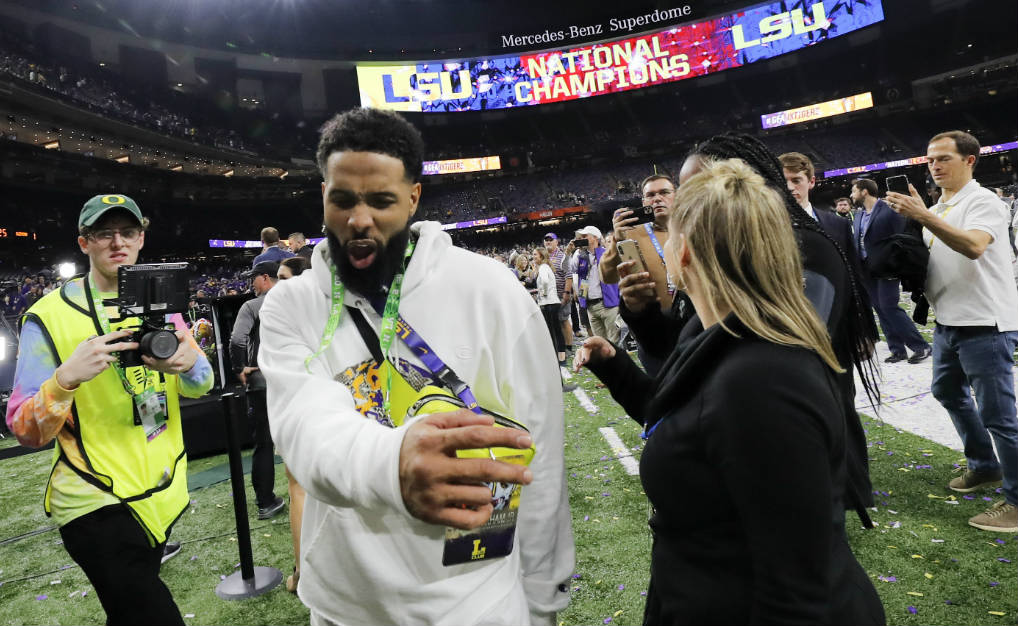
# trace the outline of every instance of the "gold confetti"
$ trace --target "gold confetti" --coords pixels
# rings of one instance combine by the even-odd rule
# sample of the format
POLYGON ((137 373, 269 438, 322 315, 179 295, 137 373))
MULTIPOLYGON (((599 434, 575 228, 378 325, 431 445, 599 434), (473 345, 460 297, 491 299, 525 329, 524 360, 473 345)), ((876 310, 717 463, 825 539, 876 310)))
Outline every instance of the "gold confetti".
POLYGON ((925 528, 930 528, 937 532, 938 529, 936 527, 930 524, 923 524, 922 527, 925 528))
POLYGON ((616 618, 622 615, 623 614, 623 610, 617 610, 613 615, 614 618, 616 618))
POLYGON ((923 597, 924 595, 925 594, 918 592, 910 591, 906 594, 909 595, 919 597, 923 597))
POLYGON ((588 500, 594 500, 594 498, 590 496, 585 496, 585 499, 588 500))
POLYGON ((989 611, 987 612, 991 615, 998 616, 1003 616, 1007 615, 1003 612, 997 611, 989 611))
POLYGON ((595 585, 599 585, 602 584, 603 581, 599 579, 595 583, 595 585))
POLYGON ((928 498, 933 499, 946 499, 945 497, 936 495, 934 494, 928 494, 928 498))
POLYGON ((897 549, 897 546, 891 545, 886 546, 891 549, 897 549))
POLYGON ((913 554, 912 556, 911 554, 911 558, 916 559, 921 559, 925 558, 921 555, 917 554, 913 554))
POLYGON ((267 533, 264 533, 263 536, 267 538, 271 537, 271 534, 267 533))
POLYGON ((932 579, 935 577, 930 573, 927 572, 923 575, 928 579, 932 579))

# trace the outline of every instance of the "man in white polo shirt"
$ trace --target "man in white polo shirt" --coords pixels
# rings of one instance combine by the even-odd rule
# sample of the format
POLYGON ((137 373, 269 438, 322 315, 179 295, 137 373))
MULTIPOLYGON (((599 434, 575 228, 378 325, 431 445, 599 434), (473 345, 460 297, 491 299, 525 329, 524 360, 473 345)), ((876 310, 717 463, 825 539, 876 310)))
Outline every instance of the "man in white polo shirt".
POLYGON ((974 136, 958 130, 935 135, 929 142, 927 153, 929 171, 942 193, 939 203, 928 210, 914 187, 910 186, 911 196, 890 192, 886 195, 892 210, 922 223, 924 241, 931 250, 925 292, 935 311, 937 324, 934 332, 932 393, 949 413, 963 444, 968 466, 963 475, 952 480, 948 487, 962 494, 1003 484, 1004 500, 969 520, 970 525, 984 530, 1017 533, 1018 527, 1018 425, 1014 379, 1014 352, 1018 339, 1018 290, 1011 275, 1011 252, 1007 237, 1006 209, 993 192, 980 186, 972 177, 980 147, 974 136))

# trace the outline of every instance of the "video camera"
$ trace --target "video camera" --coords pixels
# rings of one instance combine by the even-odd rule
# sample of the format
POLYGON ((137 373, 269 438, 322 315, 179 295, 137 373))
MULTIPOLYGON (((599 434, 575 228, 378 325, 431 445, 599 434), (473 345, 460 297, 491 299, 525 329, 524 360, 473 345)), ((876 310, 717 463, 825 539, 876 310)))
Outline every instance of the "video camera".
POLYGON ((120 342, 138 342, 138 350, 119 351, 120 366, 124 368, 143 366, 142 355, 157 359, 166 359, 174 354, 179 343, 174 332, 166 329, 165 316, 169 314, 182 313, 187 310, 189 269, 187 263, 152 264, 125 265, 118 268, 118 298, 104 302, 118 307, 121 319, 128 317, 141 317, 141 324, 134 333, 120 342))

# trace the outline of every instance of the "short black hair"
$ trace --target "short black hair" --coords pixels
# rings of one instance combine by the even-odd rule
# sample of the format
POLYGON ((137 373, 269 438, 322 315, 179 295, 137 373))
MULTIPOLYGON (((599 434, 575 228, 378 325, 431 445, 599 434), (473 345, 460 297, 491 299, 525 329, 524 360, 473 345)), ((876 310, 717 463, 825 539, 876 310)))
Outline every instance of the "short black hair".
POLYGON ((420 132, 405 119, 395 112, 361 107, 338 114, 325 123, 320 130, 320 137, 316 158, 320 173, 325 177, 328 158, 333 152, 350 151, 369 152, 383 154, 399 159, 404 165, 406 178, 412 182, 419 182, 421 176, 424 151, 424 143, 420 132))

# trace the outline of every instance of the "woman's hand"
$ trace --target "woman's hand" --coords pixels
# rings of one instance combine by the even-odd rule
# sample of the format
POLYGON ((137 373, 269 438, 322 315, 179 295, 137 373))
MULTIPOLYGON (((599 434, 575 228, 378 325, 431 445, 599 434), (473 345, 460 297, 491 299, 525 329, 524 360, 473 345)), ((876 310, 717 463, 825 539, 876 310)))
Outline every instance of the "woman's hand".
POLYGON ((586 339, 582 345, 576 352, 574 359, 574 371, 578 372, 582 367, 597 364, 608 360, 614 357, 616 353, 614 346, 610 342, 603 338, 594 336, 586 339))

